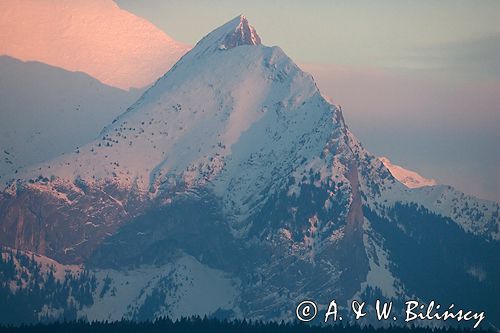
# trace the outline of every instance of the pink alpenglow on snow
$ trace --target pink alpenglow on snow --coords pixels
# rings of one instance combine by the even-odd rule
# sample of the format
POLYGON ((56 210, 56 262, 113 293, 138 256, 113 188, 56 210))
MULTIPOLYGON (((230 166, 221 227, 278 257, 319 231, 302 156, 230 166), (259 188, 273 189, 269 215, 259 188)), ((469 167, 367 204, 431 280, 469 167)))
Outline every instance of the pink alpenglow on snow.
POLYGON ((48 0, 44 1, 30 0, 2 0, 0 4, 0 55, 8 55, 24 61, 34 60, 68 70, 85 72, 106 84, 124 89, 145 87, 153 82, 166 72, 190 47, 176 41, 146 20, 119 8, 117 4, 111 0, 48 0))
POLYGON ((385 167, 387 167, 393 176, 399 181, 409 188, 417 188, 427 186, 432 186, 437 185, 436 180, 426 178, 414 171, 406 169, 398 165, 393 164, 388 158, 384 157, 379 157, 379 160, 383 163, 385 167))

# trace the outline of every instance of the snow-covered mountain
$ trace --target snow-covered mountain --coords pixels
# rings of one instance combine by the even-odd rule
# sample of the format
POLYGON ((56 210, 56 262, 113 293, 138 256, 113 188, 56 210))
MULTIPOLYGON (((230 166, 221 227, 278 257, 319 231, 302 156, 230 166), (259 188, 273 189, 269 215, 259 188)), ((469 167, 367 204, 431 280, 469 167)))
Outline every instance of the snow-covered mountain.
POLYGON ((135 90, 126 91, 108 86, 85 74, 72 72, 37 62, 23 62, 7 56, 0 56, 0 108, 1 112, 0 133, 0 181, 4 182, 6 175, 14 173, 24 167, 54 158, 64 153, 72 152, 82 145, 94 139, 106 124, 121 113, 140 96, 141 91, 135 90))
POLYGON ((426 178, 414 171, 404 168, 401 166, 394 164, 386 157, 378 157, 382 162, 386 168, 388 168, 392 175, 399 181, 405 185, 410 188, 417 188, 427 186, 432 186, 437 185, 436 180, 432 179, 426 178))
POLYGON ((176 41, 161 31, 148 21, 119 8, 113 0, 88 0, 84 1, 62 0, 2 0, 0 4, 0 55, 8 55, 24 61, 37 61, 72 71, 84 72, 106 84, 123 89, 136 88, 144 88, 148 86, 169 69, 190 47, 176 41))
MULTIPOLYGON (((395 179, 379 159, 367 152, 345 124, 341 110, 324 99, 311 76, 301 71, 279 47, 266 47, 245 17, 239 16, 204 37, 136 102, 103 130, 99 138, 81 147, 79 151, 19 172, 0 194, 0 245, 33 252, 67 265, 81 264, 91 286, 85 297, 72 298, 73 317, 146 319, 162 315, 175 316, 194 314, 261 319, 293 320, 296 304, 306 298, 315 300, 324 308, 334 296, 344 307, 353 297, 369 301, 382 296, 399 302, 409 296, 426 301, 437 298, 442 302, 498 310, 498 304, 486 296, 498 286, 499 204, 472 198, 444 185, 411 189, 395 179), (207 281, 218 291, 217 303, 204 285, 207 281), (425 275, 433 270, 437 280, 425 275), (215 302, 197 304, 192 299, 215 302)), ((40 302, 50 309, 70 308, 50 300, 40 302)), ((50 286, 40 295, 54 295, 50 286)), ((499 322, 491 315, 489 323, 499 322)))

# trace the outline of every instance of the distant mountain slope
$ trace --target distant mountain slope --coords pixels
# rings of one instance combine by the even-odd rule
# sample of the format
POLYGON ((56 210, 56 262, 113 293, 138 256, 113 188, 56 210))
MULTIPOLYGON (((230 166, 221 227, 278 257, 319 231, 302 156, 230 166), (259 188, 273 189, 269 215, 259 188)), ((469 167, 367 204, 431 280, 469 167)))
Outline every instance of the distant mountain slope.
POLYGON ((378 157, 382 162, 389 170, 394 177, 409 188, 416 188, 426 186, 438 185, 437 184, 436 180, 426 178, 414 171, 406 169, 398 165, 394 164, 386 157, 378 157))
POLYGON ((150 84, 163 74, 188 50, 187 46, 174 40, 149 22, 126 11, 121 9, 111 0, 88 0, 84 1, 60 0, 39 1, 35 0, 1 0, 0 5, 0 55, 9 55, 19 59, 39 61, 71 71, 81 71, 87 73, 106 84, 125 89, 134 88, 142 88, 150 84))
POLYGON ((1 113, 0 130, 0 182, 6 174, 13 173, 22 167, 47 160, 63 153, 74 151, 77 147, 97 137, 102 128, 137 99, 141 92, 137 90, 125 91, 105 85, 86 74, 68 71, 37 62, 24 62, 5 56, 0 56, 0 109, 1 113))

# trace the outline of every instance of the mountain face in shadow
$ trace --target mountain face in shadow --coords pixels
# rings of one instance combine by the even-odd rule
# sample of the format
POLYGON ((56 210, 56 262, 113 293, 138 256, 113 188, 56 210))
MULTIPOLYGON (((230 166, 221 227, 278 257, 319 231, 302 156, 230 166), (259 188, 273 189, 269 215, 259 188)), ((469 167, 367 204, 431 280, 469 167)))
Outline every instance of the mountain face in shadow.
POLYGON ((98 136, 103 127, 120 114, 141 95, 139 90, 126 91, 108 86, 83 73, 67 71, 59 68, 36 62, 23 62, 7 56, 0 56, 0 108, 2 112, 2 121, 0 125, 1 152, 0 169, 0 180, 4 181, 8 174, 12 174, 24 167, 51 159, 65 153, 69 153, 98 136))

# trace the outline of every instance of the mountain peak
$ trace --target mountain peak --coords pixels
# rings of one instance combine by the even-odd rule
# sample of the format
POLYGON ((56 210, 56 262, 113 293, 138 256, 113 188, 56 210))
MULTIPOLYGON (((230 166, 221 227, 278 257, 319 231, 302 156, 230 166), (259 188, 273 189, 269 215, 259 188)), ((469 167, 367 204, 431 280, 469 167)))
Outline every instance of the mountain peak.
POLYGON ((194 47, 195 51, 191 54, 199 54, 211 49, 222 50, 232 49, 238 46, 247 45, 261 45, 261 40, 256 31, 249 23, 247 18, 243 15, 240 15, 214 30, 206 36, 194 47))
POLYGON ((427 178, 414 171, 406 169, 401 166, 394 164, 386 157, 379 157, 379 159, 395 178, 409 188, 417 188, 427 186, 432 186, 437 185, 436 180, 427 178))
POLYGON ((227 24, 229 30, 225 37, 223 45, 226 48, 231 48, 242 45, 261 45, 261 40, 256 31, 249 23, 247 18, 243 15, 239 15, 239 16, 232 20, 227 24))

